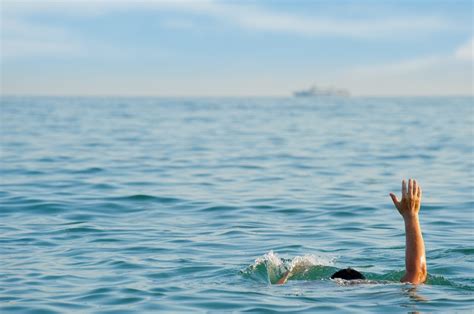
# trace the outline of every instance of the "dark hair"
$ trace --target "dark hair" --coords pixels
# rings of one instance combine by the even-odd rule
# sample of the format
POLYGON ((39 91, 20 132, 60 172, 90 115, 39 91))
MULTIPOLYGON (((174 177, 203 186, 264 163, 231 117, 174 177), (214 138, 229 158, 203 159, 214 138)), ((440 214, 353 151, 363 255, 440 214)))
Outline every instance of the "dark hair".
POLYGON ((359 272, 351 268, 347 268, 338 271, 331 276, 331 279, 340 278, 340 279, 349 280, 361 279, 365 279, 365 277, 359 272))

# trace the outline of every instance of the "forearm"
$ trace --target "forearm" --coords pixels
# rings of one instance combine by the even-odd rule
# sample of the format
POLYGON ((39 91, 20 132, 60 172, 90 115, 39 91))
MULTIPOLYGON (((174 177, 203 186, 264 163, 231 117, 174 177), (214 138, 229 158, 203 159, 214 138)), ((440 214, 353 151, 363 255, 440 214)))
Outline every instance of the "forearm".
POLYGON ((405 276, 401 280, 405 282, 410 282, 415 284, 424 282, 426 279, 426 262, 424 241, 422 235, 418 215, 416 215, 403 218, 405 222, 406 244, 406 252, 405 256, 406 272, 405 276))
POLYGON ((290 274, 290 273, 289 269, 278 281, 277 284, 283 284, 287 282, 285 281, 287 281, 290 274))

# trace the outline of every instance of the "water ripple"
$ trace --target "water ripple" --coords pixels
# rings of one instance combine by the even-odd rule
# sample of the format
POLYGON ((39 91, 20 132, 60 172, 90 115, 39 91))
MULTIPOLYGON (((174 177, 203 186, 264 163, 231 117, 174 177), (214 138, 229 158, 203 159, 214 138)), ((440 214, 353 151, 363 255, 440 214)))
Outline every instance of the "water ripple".
POLYGON ((0 313, 133 313, 253 312, 264 313, 341 312, 364 313, 395 312, 472 312, 474 249, 472 243, 473 169, 472 98, 350 98, 344 101, 282 98, 215 99, 71 97, 2 98, 0 210, 0 313), (390 202, 388 192, 400 190, 400 178, 415 176, 424 187, 424 200, 420 216, 426 242, 429 282, 416 287, 399 283, 404 267, 404 223, 390 202), (355 285, 328 279, 335 270, 350 266, 364 272, 369 281, 355 285), (289 267, 296 271, 286 285, 273 285, 289 267))

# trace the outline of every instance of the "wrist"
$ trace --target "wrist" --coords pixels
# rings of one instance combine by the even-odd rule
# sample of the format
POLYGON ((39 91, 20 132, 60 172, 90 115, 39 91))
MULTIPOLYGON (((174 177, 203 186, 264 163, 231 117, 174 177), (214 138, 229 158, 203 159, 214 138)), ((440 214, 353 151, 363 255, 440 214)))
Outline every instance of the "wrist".
POLYGON ((417 223, 419 222, 419 218, 418 213, 414 213, 416 214, 408 214, 403 216, 403 218, 405 222, 405 224, 417 223))
POLYGON ((404 216, 402 217, 408 219, 418 217, 418 212, 414 213, 405 213, 401 216, 404 216))

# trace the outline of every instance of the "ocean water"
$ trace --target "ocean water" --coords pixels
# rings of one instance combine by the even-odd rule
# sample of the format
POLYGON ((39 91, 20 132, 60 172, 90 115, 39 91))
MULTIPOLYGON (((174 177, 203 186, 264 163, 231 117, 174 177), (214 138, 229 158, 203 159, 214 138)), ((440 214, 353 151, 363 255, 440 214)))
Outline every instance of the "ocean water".
POLYGON ((1 101, 0 226, 0 313, 130 313, 251 312, 255 313, 326 312, 365 313, 474 312, 474 181, 473 148, 474 108, 472 97, 308 99, 276 98, 143 98, 3 97, 1 101), (427 284, 416 286, 398 283, 404 269, 404 226, 387 193, 399 193, 401 178, 417 178, 425 192, 420 215, 426 247, 429 276, 427 284), (327 279, 334 270, 350 266, 364 273, 369 280, 355 284, 327 279), (285 285, 273 285, 287 266, 300 271, 285 285))

